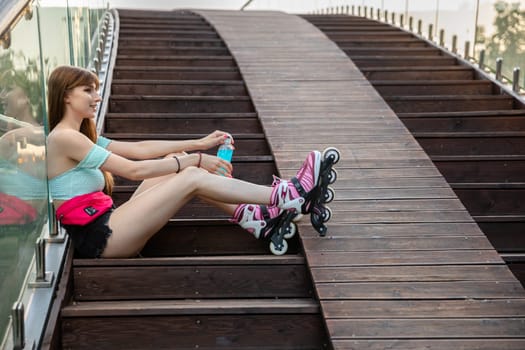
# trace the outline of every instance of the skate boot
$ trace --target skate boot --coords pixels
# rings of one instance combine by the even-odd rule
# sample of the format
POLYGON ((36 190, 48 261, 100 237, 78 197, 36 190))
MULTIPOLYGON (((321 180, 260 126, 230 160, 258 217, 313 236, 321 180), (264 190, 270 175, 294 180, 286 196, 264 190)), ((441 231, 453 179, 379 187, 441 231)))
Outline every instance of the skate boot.
POLYGON ((328 185, 334 183, 337 177, 337 172, 333 169, 333 165, 339 161, 340 157, 339 151, 334 148, 327 148, 322 154, 318 151, 311 151, 307 158, 297 173, 295 177, 288 181, 277 178, 274 181, 274 190, 272 193, 272 204, 284 210, 287 210, 297 214, 310 214, 311 222, 314 228, 324 237, 328 228, 323 224, 331 218, 331 210, 324 204, 331 202, 335 196, 335 192, 328 185))
POLYGON ((257 239, 261 239, 269 241, 270 251, 275 255, 281 255, 285 254, 288 248, 288 244, 286 240, 292 238, 295 234, 297 229, 295 223, 291 222, 295 216, 288 212, 275 207, 268 207, 263 205, 249 204, 241 204, 236 209, 230 221, 238 224, 249 232, 253 234, 257 239))

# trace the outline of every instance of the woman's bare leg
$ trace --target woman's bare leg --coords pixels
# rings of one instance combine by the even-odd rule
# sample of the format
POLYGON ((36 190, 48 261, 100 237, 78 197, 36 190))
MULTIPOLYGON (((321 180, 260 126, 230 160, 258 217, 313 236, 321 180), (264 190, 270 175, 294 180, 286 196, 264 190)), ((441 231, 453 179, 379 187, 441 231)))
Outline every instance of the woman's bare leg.
MULTIPOLYGON (((157 185, 158 184, 165 181, 171 177, 178 175, 174 173, 175 174, 171 174, 163 176, 147 179, 141 182, 141 184, 140 184, 132 195, 130 199, 144 192, 150 188, 157 185)), ((171 158, 174 156, 180 156, 187 155, 187 153, 184 152, 180 153, 171 154, 165 157, 166 158, 171 158)))
POLYGON ((169 177, 144 191, 119 207, 113 213, 110 218, 109 224, 113 231, 102 257, 127 257, 136 255, 150 238, 184 205, 195 196, 206 198, 214 202, 228 212, 235 206, 221 205, 220 203, 238 204, 243 203, 269 204, 272 191, 271 187, 253 184, 235 179, 213 175, 202 169, 189 166, 176 176, 169 177))

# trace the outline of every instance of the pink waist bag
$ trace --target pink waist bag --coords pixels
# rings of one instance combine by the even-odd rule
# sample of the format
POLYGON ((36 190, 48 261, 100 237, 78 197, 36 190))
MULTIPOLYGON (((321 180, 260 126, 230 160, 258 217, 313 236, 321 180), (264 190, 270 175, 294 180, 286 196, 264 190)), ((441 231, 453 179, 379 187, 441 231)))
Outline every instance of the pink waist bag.
POLYGON ((63 224, 70 225, 84 225, 88 224, 111 209, 113 205, 113 201, 111 197, 100 191, 74 197, 66 201, 57 209, 56 214, 57 219, 63 224))

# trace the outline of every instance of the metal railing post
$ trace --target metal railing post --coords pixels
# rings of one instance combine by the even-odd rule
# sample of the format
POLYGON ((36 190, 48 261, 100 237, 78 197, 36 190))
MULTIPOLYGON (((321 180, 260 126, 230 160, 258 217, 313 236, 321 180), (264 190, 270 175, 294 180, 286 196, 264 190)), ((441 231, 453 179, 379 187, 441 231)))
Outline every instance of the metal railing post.
POLYGON ((351 14, 354 15, 355 15, 355 5, 352 5, 351 8, 351 14))
POLYGON ((52 199, 49 206, 50 210, 49 217, 50 222, 49 223, 49 235, 46 239, 47 243, 63 243, 65 240, 65 232, 61 231, 60 224, 56 217, 56 211, 52 199))
POLYGON ((513 70, 513 79, 512 88, 514 92, 519 93, 520 91, 519 81, 520 75, 520 69, 519 67, 515 67, 513 70))
POLYGON ((428 40, 433 41, 433 24, 429 24, 428 29, 428 40))
POLYGON ((439 45, 442 47, 446 46, 445 45, 445 33, 444 29, 441 29, 439 33, 439 45))
POLYGON ((465 43, 464 50, 464 58, 468 60, 470 56, 470 41, 466 41, 465 43))
POLYGON ((404 26, 404 15, 402 14, 400 14, 399 19, 399 25, 402 29, 404 26))
POLYGON ((380 20, 381 18, 381 9, 378 8, 376 12, 376 16, 377 20, 380 20))
POLYGON ((36 271, 34 281, 31 281, 28 283, 29 287, 38 288, 43 288, 51 286, 54 278, 54 274, 50 271, 46 271, 45 254, 45 242, 46 242, 43 238, 39 237, 36 242, 35 249, 35 257, 36 271))
POLYGON ((457 52, 457 35, 453 35, 452 38, 452 49, 451 47, 452 52, 456 54, 457 52))
POLYGON ((479 68, 483 70, 484 68, 485 51, 483 48, 481 51, 480 51, 478 64, 479 68))
POLYGON ((396 24, 395 19, 395 12, 392 12, 391 15, 391 24, 395 25, 396 24))
POLYGON ((359 17, 361 17, 361 6, 358 6, 358 12, 357 12, 359 17))
POLYGON ((388 10, 385 10, 384 13, 384 20, 387 24, 388 22, 388 10))
POLYGON ((418 26, 417 33, 418 35, 422 35, 422 20, 418 20, 418 26))
POLYGON ((503 59, 500 57, 499 56, 496 60, 496 68, 495 77, 497 81, 502 81, 502 71, 503 59))
POLYGON ((25 346, 25 339, 24 316, 24 306, 22 302, 18 301, 13 304, 13 306, 11 310, 12 324, 13 348, 15 350, 22 350, 25 346))

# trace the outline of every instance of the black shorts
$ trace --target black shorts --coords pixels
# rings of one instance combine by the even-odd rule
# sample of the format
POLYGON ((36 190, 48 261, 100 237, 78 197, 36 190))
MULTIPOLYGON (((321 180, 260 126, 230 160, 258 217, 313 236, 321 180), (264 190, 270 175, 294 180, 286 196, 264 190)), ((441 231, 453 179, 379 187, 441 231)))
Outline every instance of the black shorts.
POLYGON ((112 235, 112 231, 108 223, 113 210, 112 209, 100 216, 90 223, 86 225, 62 225, 72 239, 75 250, 75 256, 79 258, 100 258, 106 246, 108 238, 112 235))

